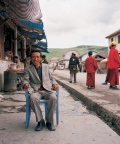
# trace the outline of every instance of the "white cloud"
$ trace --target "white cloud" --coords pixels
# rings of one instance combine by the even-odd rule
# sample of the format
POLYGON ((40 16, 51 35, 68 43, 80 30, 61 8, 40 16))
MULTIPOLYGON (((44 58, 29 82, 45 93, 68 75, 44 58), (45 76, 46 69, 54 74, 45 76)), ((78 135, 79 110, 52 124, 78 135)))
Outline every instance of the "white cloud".
POLYGON ((120 13, 119 6, 120 0, 114 0, 116 1, 110 0, 83 0, 85 1, 79 0, 40 0, 41 12, 42 10, 44 27, 47 36, 48 42, 48 47, 53 48, 60 48, 73 47, 79 45, 85 45, 83 44, 90 45, 103 45, 107 46, 107 39, 105 39, 106 36, 119 29, 120 29, 120 24, 119 26, 120 20, 120 13))

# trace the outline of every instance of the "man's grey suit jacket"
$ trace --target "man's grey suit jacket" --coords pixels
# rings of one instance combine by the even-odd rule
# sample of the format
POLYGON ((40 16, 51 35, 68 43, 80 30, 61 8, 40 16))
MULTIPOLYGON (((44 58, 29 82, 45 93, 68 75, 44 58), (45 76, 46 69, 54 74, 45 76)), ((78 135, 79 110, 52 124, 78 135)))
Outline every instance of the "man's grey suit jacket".
POLYGON ((43 87, 48 91, 52 91, 52 86, 53 84, 57 84, 50 71, 49 65, 47 64, 42 63, 42 83, 41 81, 33 64, 32 64, 25 68, 24 73, 23 81, 22 83, 23 87, 26 83, 29 83, 31 87, 31 88, 28 89, 29 93, 31 93, 35 91, 38 91, 39 87, 40 89, 41 83, 43 87))

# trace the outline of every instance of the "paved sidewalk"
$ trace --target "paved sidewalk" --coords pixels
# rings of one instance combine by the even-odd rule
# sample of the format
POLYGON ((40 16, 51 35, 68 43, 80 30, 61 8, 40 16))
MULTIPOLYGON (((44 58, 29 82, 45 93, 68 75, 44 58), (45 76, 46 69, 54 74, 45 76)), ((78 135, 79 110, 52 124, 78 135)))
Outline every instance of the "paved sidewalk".
MULTIPOLYGON (((75 99, 74 100, 71 96, 64 88, 60 87, 60 96, 59 100, 60 116, 60 122, 58 126, 56 127, 56 131, 51 132, 45 127, 42 131, 38 132, 34 131, 35 125, 36 127, 36 122, 34 113, 32 113, 31 118, 31 120, 29 128, 26 128, 25 123, 25 95, 24 91, 20 91, 9 93, 0 93, 6 98, 1 102, 0 103, 0 144, 120 144, 120 136, 116 133, 100 119, 95 115, 94 114, 89 112, 82 104, 79 100, 75 99)), ((41 110, 44 112, 44 109, 41 110)))
MULTIPOLYGON (((105 81, 106 75, 107 74, 96 74, 96 88, 91 90, 88 90, 86 86, 86 73, 80 73, 80 71, 77 75, 77 83, 69 83, 69 79, 70 75, 68 70, 55 70, 53 74, 57 81, 63 86, 70 92, 73 94, 85 104, 88 108, 96 113, 102 118, 111 126, 112 126, 118 130, 120 131, 120 90, 114 90, 109 89, 109 84, 107 85, 103 85, 101 84, 105 81)), ((120 89, 120 85, 117 87, 120 89)))

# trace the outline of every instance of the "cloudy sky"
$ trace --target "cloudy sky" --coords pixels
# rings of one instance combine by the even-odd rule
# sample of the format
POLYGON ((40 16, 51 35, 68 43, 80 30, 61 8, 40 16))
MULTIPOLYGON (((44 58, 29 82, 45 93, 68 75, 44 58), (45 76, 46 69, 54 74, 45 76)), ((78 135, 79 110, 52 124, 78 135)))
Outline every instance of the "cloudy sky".
POLYGON ((51 48, 67 48, 76 46, 81 45, 92 45, 107 46, 108 42, 106 38, 105 37, 119 29, 120 29, 120 0, 40 0, 40 5, 43 16, 42 18, 44 25, 44 29, 47 36, 48 42, 48 47, 51 48))

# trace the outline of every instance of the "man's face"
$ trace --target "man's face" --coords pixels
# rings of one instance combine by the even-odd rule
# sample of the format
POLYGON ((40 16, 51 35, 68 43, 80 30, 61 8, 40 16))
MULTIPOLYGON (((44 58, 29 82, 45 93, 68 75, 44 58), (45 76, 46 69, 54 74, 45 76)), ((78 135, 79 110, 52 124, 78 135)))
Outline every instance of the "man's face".
POLYGON ((18 61, 17 57, 16 59, 15 57, 13 60, 14 63, 17 63, 18 61))
POLYGON ((32 52, 31 59, 32 63, 36 66, 38 66, 40 63, 42 59, 40 53, 38 52, 34 52, 33 54, 32 52))

